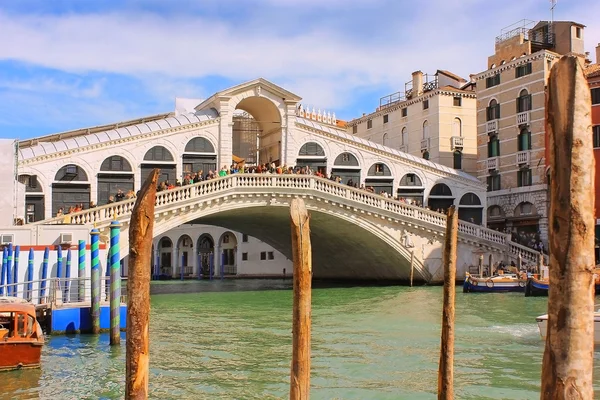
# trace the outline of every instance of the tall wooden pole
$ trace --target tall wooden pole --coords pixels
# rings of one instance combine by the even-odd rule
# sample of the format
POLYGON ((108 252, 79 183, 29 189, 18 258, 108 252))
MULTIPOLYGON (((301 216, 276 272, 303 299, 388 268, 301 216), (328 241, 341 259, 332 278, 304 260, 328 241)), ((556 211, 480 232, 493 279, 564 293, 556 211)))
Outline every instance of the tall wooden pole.
POLYGON ((488 258, 489 270, 492 271, 493 267, 493 257, 492 253, 490 253, 488 258))
POLYGON ((458 214, 455 206, 451 206, 448 211, 444 250, 443 255, 444 274, 442 326, 440 358, 438 376, 438 400, 448 400, 453 399, 453 375, 454 341, 455 301, 455 289, 457 248, 458 214))
MULTIPOLYGON (((478 267, 479 277, 482 278, 483 276, 483 263, 484 257, 482 253, 479 257, 478 263, 478 267)), ((491 267, 490 270, 491 272, 491 267)))
POLYGON ((290 206, 293 265, 293 341, 290 389, 290 400, 309 400, 310 385, 311 302, 312 254, 310 238, 309 217, 303 199, 293 199, 290 206))
POLYGON ((547 99, 547 129, 549 136, 551 175, 549 229, 550 248, 548 316, 548 329, 542 368, 541 399, 592 399, 594 395, 592 383, 594 336, 593 308, 594 302, 594 282, 593 278, 594 260, 594 176, 595 166, 592 140, 590 91, 577 56, 564 56, 553 67, 550 76, 547 99))
POLYGON ((154 211, 159 170, 155 168, 145 182, 137 198, 131 217, 129 231, 129 241, 130 245, 128 279, 128 309, 126 325, 126 382, 125 399, 148 399, 149 363, 149 324, 150 302, 150 286, 152 255, 152 244, 154 220, 154 211))

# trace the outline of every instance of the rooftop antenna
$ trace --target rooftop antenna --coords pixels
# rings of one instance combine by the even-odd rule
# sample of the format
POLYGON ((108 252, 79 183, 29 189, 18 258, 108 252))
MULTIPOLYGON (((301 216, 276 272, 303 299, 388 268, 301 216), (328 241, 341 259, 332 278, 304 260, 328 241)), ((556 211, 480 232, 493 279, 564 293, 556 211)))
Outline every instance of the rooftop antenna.
POLYGON ((550 0, 551 6, 551 23, 553 23, 554 19, 554 8, 556 7, 557 1, 558 0, 550 0))

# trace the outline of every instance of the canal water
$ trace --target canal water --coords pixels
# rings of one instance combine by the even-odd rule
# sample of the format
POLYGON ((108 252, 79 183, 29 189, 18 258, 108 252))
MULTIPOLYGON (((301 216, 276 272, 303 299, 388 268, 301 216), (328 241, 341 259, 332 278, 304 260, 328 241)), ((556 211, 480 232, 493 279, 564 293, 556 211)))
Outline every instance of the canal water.
MULTIPOLYGON (((286 399, 289 392, 289 367, 291 356, 291 314, 292 302, 291 281, 234 280, 154 283, 152 287, 150 396, 155 399, 286 399)), ((311 399, 436 399, 442 293, 442 287, 318 287, 313 289, 313 322, 311 399)), ((545 312, 547 298, 526 298, 521 294, 464 294, 457 287, 455 379, 456 399, 538 399, 543 348, 534 317, 545 312)), ((51 336, 43 352, 42 369, 2 373, 0 399, 115 399, 123 397, 125 365, 125 342, 123 333, 121 348, 110 348, 108 336, 51 336)), ((600 353, 596 353, 595 377, 600 377, 600 353)))

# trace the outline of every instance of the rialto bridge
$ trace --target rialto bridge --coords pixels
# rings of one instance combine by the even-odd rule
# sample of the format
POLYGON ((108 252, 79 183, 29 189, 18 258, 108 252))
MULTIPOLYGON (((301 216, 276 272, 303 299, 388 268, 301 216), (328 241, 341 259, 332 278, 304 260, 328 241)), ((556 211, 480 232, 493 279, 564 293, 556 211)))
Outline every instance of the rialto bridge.
MULTIPOLYGON (((263 79, 258 79, 215 94, 192 109, 138 120, 41 137, 19 143, 18 164, 17 217, 31 225, 64 223, 64 217, 55 217, 59 209, 83 203, 84 210, 69 215, 69 224, 84 224, 106 230, 111 220, 118 220, 127 228, 134 199, 107 204, 118 189, 136 191, 153 168, 161 169, 161 180, 176 181, 193 172, 214 170, 242 159, 248 164, 272 162, 284 166, 304 166, 342 177, 343 184, 308 175, 235 174, 161 192, 157 196, 154 234, 156 238, 184 224, 216 225, 260 239, 289 258, 291 246, 288 205, 293 196, 304 198, 310 211, 315 278, 407 280, 412 256, 418 280, 433 281, 441 280, 441 242, 446 221, 443 214, 345 185, 348 179, 424 205, 434 210, 456 205, 462 220, 460 225, 459 274, 475 263, 479 254, 496 253, 495 259, 510 259, 519 254, 532 262, 537 254, 512 242, 507 235, 485 228, 485 186, 472 176, 347 134, 331 114, 306 110, 300 105, 301 98, 263 79), (88 209, 92 201, 98 206, 88 209)), ((122 234, 122 254, 128 253, 127 234, 122 234)), ((191 247, 196 254, 201 246, 194 242, 191 247)), ((192 273, 199 268, 198 263, 191 261, 192 273)))

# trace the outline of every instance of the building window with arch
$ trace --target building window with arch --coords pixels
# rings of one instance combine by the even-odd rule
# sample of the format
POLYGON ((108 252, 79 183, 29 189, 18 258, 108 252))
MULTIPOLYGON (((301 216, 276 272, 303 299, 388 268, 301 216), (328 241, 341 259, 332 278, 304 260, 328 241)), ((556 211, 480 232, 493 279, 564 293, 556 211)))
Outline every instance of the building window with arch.
POLYGON ((518 98, 517 99, 517 113, 525 112, 526 111, 530 111, 532 108, 532 100, 531 96, 526 89, 523 89, 520 93, 518 98))
POLYGON ((453 121, 453 136, 462 137, 462 123, 460 119, 461 118, 455 117, 453 121))
POLYGON ((408 144, 407 135, 407 128, 405 127, 403 127, 401 133, 401 145, 405 146, 408 144))
POLYGON ((387 141, 388 143, 388 133, 384 133, 382 138, 382 142, 383 146, 387 146, 388 145, 387 141))
POLYGON ((531 137, 531 133, 528 129, 524 128, 524 130, 523 128, 518 136, 518 151, 522 151, 531 150, 532 148, 531 137))
POLYGON ((423 124, 423 139, 425 139, 429 138, 429 125, 427 120, 425 120, 423 124))
POLYGON ((486 113, 487 121, 495 120, 500 118, 500 104, 494 99, 492 99, 486 109, 486 113))
POLYGON ((488 143, 488 158, 501 156, 500 155, 500 142, 497 136, 493 135, 494 136, 490 136, 488 143))
POLYGON ((458 150, 455 150, 453 154, 453 168, 458 170, 462 169, 462 152, 458 150))

